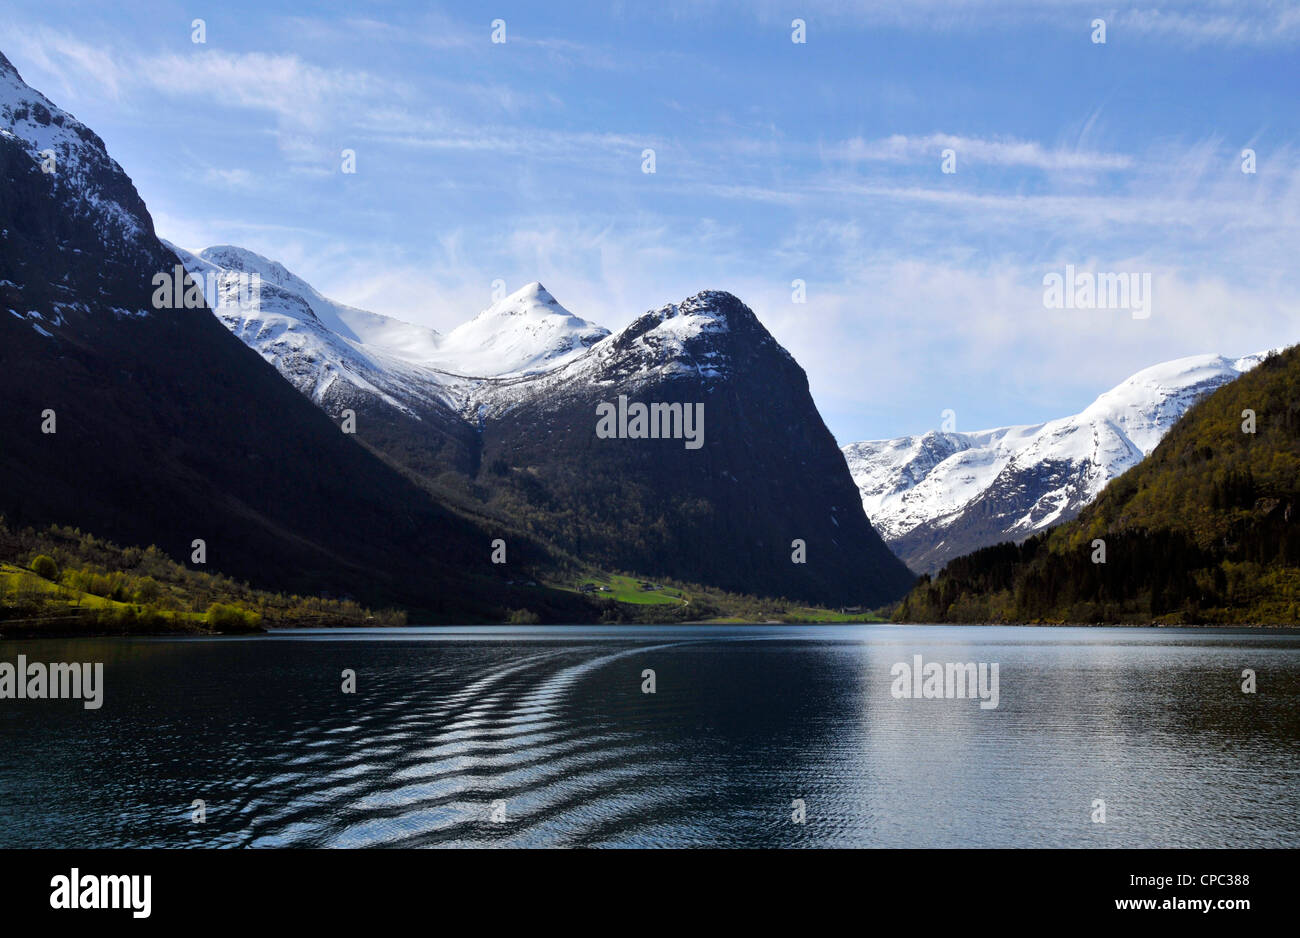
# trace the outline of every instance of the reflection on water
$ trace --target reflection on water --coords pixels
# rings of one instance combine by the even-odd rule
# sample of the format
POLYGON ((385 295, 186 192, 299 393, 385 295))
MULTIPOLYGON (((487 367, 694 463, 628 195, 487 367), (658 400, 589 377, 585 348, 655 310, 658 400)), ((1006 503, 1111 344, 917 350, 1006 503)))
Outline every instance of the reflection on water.
POLYGON ((97 712, 70 701, 0 700, 0 846, 439 846, 1293 846, 1300 846, 1300 636, 1288 633, 1126 629, 1049 629, 866 626, 444 629, 279 634, 242 639, 0 642, 0 661, 104 661, 106 702, 97 712), (890 667, 919 653, 927 661, 1000 663, 1000 700, 995 710, 968 699, 899 700, 891 695, 890 667), (1258 672, 1258 694, 1240 692, 1245 667, 1258 672), (340 693, 344 668, 357 674, 356 695, 340 693), (642 694, 643 670, 654 669, 657 693, 642 694), (189 821, 195 799, 206 803, 206 824, 189 821), (806 824, 791 822, 793 800, 806 803, 806 824), (1090 820, 1097 799, 1106 801, 1106 823, 1090 820))

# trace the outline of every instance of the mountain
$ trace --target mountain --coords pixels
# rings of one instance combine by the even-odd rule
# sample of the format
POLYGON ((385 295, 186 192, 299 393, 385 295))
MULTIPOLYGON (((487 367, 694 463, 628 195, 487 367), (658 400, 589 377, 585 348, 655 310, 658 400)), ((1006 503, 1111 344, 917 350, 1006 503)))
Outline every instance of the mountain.
POLYGON ((539 282, 533 282, 496 303, 448 334, 438 350, 435 359, 444 369, 474 376, 495 377, 544 371, 562 365, 608 335, 609 331, 577 317, 561 306, 539 282))
POLYGON ((1136 374, 1100 396, 1081 413, 1040 424, 965 433, 931 431, 923 435, 848 444, 843 450, 869 518, 891 547, 915 572, 933 572, 949 560, 991 544, 1022 539, 1074 517, 1112 480, 1148 456, 1169 429, 1195 402, 1259 364, 1262 354, 1233 359, 1204 354, 1156 365, 1136 374))
POLYGON ((1018 544, 1005 543, 953 560, 932 580, 926 575, 898 610, 900 620, 932 622, 1025 621, 1300 624, 1300 345, 1269 355, 1256 367, 1192 406, 1142 462, 1112 481, 1076 519, 1018 544))
MULTIPOLYGON (((130 180, 94 133, 24 83, 10 62, 0 54, 0 400, 0 509, 14 525, 67 523, 129 545, 157 544, 173 556, 191 558, 195 539, 204 540, 208 568, 278 590, 346 592, 371 603, 404 603, 445 619, 503 616, 510 590, 489 560, 490 532, 437 502, 425 490, 352 439, 215 318, 205 304, 156 306, 155 277, 173 272, 177 258, 155 235, 152 219, 130 180)), ((287 330, 322 343, 348 326, 359 339, 388 334, 359 315, 291 302, 298 285, 282 270, 267 269, 267 296, 282 306, 257 328, 278 329, 293 316, 322 328, 287 330)))
POLYGON ((212 310, 226 328, 270 364, 300 392, 337 420, 350 409, 365 432, 361 438, 418 472, 433 475, 448 467, 461 472, 475 471, 478 446, 474 430, 456 415, 464 403, 463 381, 424 362, 438 350, 442 337, 435 331, 341 304, 325 297, 280 264, 241 248, 219 245, 194 254, 167 243, 193 277, 216 285, 212 310), (256 298, 246 286, 253 275, 259 278, 256 298))
POLYGON ((360 390, 395 395, 385 402, 401 407, 423 400, 449 404, 462 384, 456 377, 500 377, 540 371, 558 366, 609 334, 607 330, 579 318, 562 307, 540 283, 533 282, 498 301, 445 336, 435 330, 339 303, 326 297, 281 264, 246 249, 229 245, 209 247, 196 254, 165 241, 194 276, 224 278, 227 287, 212 306, 219 319, 302 389, 320 403, 329 385, 339 380, 360 390), (260 302, 240 303, 234 291, 240 275, 256 275, 260 282, 260 302))
POLYGON ((337 418, 350 409, 365 428, 364 438, 371 446, 417 474, 431 479, 448 470, 472 476, 478 470, 479 446, 473 420, 461 416, 473 412, 469 392, 485 378, 524 374, 560 365, 607 335, 608 331, 570 314, 538 283, 532 283, 500 300, 448 334, 342 304, 328 298, 279 263, 243 248, 227 245, 210 247, 196 254, 168 243, 192 277, 214 279, 219 285, 212 308, 221 322, 324 410, 337 418), (239 302, 239 277, 258 276, 260 292, 255 302, 239 302))
POLYGON ((727 292, 708 291, 643 315, 561 367, 536 377, 488 382, 475 393, 490 500, 575 553, 602 558, 608 564, 652 574, 694 579, 739 592, 758 592, 833 604, 879 604, 903 594, 913 578, 870 527, 843 459, 809 395, 806 374, 741 301, 727 292), (600 408, 624 408, 637 404, 680 405, 683 414, 698 413, 700 439, 610 439, 597 434, 600 408), (796 539, 803 542, 807 563, 792 563, 796 539))
POLYGON ((174 557, 188 557, 201 539, 211 568, 271 589, 352 594, 366 603, 407 605, 432 618, 502 618, 511 607, 541 610, 546 617, 590 615, 584 600, 518 585, 533 570, 578 562, 772 596, 872 606, 903 594, 912 579, 869 526, 844 463, 809 396, 805 374, 740 301, 725 293, 705 293, 643 316, 614 336, 565 310, 540 284, 530 284, 446 335, 333 302, 274 261, 227 245, 192 254, 163 244, 132 182, 94 133, 24 83, 7 59, 0 58, 0 397, 0 510, 13 525, 72 524, 126 545, 157 544, 174 557), (598 434, 599 409, 630 403, 663 406, 677 439, 598 434), (490 543, 498 535, 510 540, 509 565, 491 564, 490 543))
POLYGON ((444 336, 427 331, 418 341, 382 347, 355 324, 385 335, 406 335, 396 321, 335 304, 273 262, 241 249, 225 247, 178 253, 192 273, 271 271, 260 309, 215 309, 220 320, 314 402, 337 418, 347 406, 358 414, 358 439, 438 493, 514 522, 563 552, 604 567, 701 583, 729 590, 827 603, 877 605, 903 595, 912 577, 885 547, 864 516, 851 478, 809 394, 805 374, 744 304, 728 293, 710 291, 643 315, 615 335, 569 312, 539 283, 530 283, 444 336), (618 404, 621 395, 630 404, 676 405, 679 417, 703 406, 703 435, 697 448, 680 439, 607 439, 597 435, 598 407, 618 404), (807 563, 794 563, 795 540, 803 540, 807 563))

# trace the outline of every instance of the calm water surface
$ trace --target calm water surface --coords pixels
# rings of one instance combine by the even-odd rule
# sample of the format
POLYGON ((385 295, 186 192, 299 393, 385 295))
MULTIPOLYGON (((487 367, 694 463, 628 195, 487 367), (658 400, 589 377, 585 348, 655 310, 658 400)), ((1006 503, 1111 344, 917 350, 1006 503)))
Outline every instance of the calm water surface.
POLYGON ((0 661, 103 661, 106 687, 103 709, 87 712, 78 702, 0 700, 0 846, 720 846, 951 847, 1300 846, 1300 634, 1194 630, 913 627, 588 627, 584 626, 295 632, 248 638, 0 641, 0 661), (926 661, 999 663, 1000 706, 984 711, 975 700, 899 700, 892 697, 890 667, 919 653, 926 661), (1243 668, 1258 672, 1259 693, 1240 692, 1243 668), (357 694, 340 693, 342 670, 357 672, 357 694), (206 824, 189 822, 194 799, 206 801, 206 824), (791 823, 793 799, 806 802, 807 823, 791 823), (642 694, 642 671, 656 672, 657 694, 642 694), (1095 799, 1106 801, 1106 823, 1090 820, 1095 799))

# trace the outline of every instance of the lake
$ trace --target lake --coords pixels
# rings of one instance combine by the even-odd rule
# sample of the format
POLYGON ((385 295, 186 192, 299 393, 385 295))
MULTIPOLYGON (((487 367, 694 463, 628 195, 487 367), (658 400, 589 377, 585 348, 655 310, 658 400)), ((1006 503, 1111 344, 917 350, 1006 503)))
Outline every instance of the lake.
POLYGON ((75 700, 0 700, 0 847, 235 846, 1225 847, 1300 847, 1300 633, 1247 630, 884 626, 481 627, 291 632, 236 638, 80 639, 0 642, 0 661, 103 662, 104 706, 91 711, 75 700), (1242 693, 1244 669, 1255 671, 1256 693, 1242 693), (343 693, 344 671, 355 672, 355 693, 343 693), (203 801, 204 823, 193 822, 194 801, 203 801))

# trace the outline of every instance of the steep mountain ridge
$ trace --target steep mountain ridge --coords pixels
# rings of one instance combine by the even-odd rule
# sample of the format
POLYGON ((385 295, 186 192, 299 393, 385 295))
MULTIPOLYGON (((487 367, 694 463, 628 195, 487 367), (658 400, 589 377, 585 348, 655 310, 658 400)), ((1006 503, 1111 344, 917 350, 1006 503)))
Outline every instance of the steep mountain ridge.
POLYGON ((110 157, 98 135, 23 81, 15 66, 0 52, 0 138, 22 149, 40 170, 66 211, 75 217, 93 219, 101 235, 103 248, 111 249, 123 243, 139 245, 153 236, 152 224, 140 196, 118 163, 110 157))
MULTIPOLYGON (((215 319, 207 307, 155 306, 154 276, 173 272, 176 256, 155 237, 153 223, 131 181, 93 133, 24 84, 8 60, 0 56, 0 396, 0 510, 15 524, 68 523, 126 544, 157 544, 174 557, 191 558, 200 539, 210 568, 272 588, 350 593, 370 603, 399 603, 427 610, 430 617, 498 617, 510 590, 488 560, 489 534, 434 502, 427 494, 346 435, 215 319), (52 173, 41 150, 56 154, 52 173)), ((516 558, 524 562, 530 551, 521 543, 516 558)))

